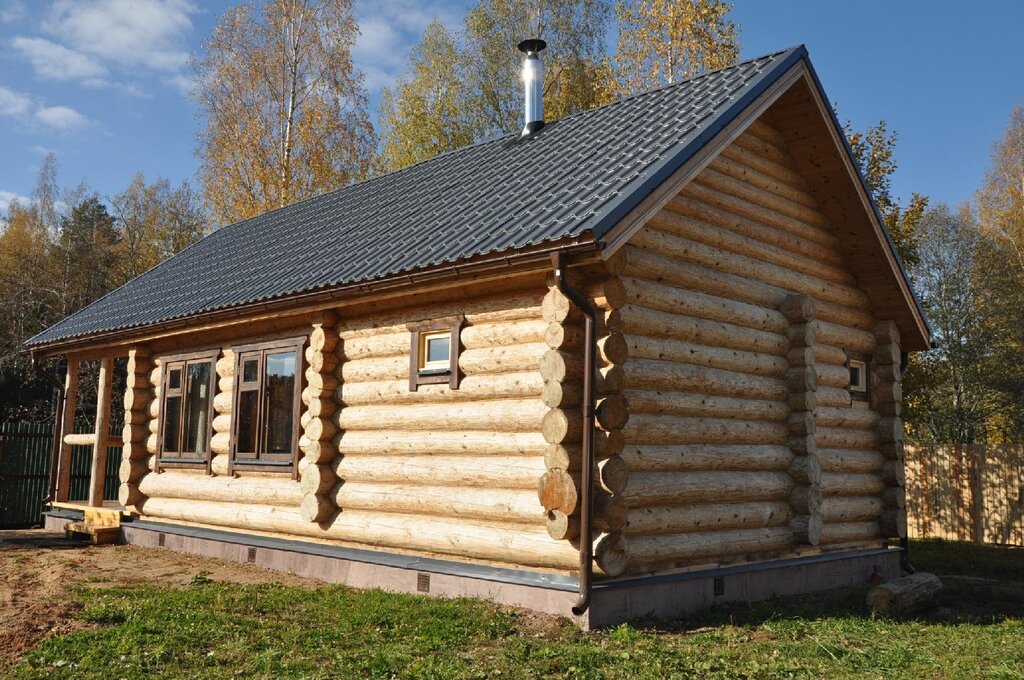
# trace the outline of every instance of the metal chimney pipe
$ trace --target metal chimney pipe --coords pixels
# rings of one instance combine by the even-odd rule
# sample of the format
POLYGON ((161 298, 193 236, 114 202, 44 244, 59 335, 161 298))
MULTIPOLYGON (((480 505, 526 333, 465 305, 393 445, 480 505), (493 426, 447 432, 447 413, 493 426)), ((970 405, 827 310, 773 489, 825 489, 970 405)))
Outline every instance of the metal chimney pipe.
POLYGON ((543 114, 543 65, 539 57, 539 53, 546 48, 546 42, 537 38, 521 41, 517 48, 527 56, 523 61, 522 76, 525 88, 525 120, 522 135, 526 136, 540 130, 545 124, 543 114))

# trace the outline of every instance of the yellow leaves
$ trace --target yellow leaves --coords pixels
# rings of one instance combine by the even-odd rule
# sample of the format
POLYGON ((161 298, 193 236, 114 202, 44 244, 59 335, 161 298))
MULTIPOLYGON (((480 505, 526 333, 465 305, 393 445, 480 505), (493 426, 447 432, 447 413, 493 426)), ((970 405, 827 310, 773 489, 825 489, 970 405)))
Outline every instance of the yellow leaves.
POLYGON ((258 14, 244 6, 228 11, 220 19, 202 60, 196 63, 199 84, 194 95, 204 113, 205 129, 200 133, 198 152, 202 162, 200 173, 208 205, 222 224, 238 221, 359 180, 368 175, 374 162, 375 137, 366 112, 366 97, 361 77, 352 67, 351 51, 358 33, 348 0, 267 0, 258 14))
POLYGON ((719 0, 637 0, 632 2, 620 2, 615 6, 619 24, 619 38, 616 59, 621 94, 630 94, 672 83, 735 63, 739 55, 738 26, 726 17, 733 5, 719 0))

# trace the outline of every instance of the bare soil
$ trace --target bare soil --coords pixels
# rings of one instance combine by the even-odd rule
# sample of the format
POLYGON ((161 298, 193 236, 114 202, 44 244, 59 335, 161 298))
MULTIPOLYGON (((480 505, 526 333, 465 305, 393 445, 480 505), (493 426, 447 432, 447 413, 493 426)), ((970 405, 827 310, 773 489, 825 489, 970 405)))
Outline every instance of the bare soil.
POLYGON ((317 581, 252 565, 227 562, 169 551, 126 545, 95 546, 65 539, 63 533, 37 529, 0 531, 0 667, 12 663, 44 639, 56 635, 63 635, 89 627, 74 617, 79 607, 66 589, 71 586, 105 588, 153 583, 172 588, 186 586, 194 576, 201 575, 212 580, 237 583, 275 582, 293 586, 316 586, 317 581))

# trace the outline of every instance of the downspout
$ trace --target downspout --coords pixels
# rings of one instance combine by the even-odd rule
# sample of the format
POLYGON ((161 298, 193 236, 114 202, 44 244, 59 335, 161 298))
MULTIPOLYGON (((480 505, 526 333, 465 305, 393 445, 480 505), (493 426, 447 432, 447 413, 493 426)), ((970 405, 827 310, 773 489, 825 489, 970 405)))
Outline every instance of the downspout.
MULTIPOLYGON (((901 560, 901 568, 906 572, 913 575, 916 571, 910 560, 909 541, 909 536, 905 536, 900 539, 900 543, 902 551, 901 560)), ((909 353, 902 351, 900 361, 900 380, 904 378, 909 367, 909 353)))
POLYGON ((582 411, 583 421, 582 441, 579 563, 580 567, 578 600, 572 607, 573 614, 579 616, 586 612, 590 604, 592 593, 592 575, 593 553, 592 530, 593 468, 594 464, 593 447, 593 435, 595 415, 595 397, 594 380, 596 349, 595 328, 596 310, 590 301, 579 291, 570 285, 566 275, 565 252, 559 251, 551 254, 558 289, 581 310, 585 318, 585 328, 582 411))
POLYGON ((38 360, 37 356, 33 351, 31 355, 31 364, 36 374, 43 378, 52 384, 56 391, 54 423, 50 471, 47 495, 41 500, 45 503, 51 502, 55 499, 59 458, 62 442, 63 434, 61 430, 63 425, 63 414, 66 398, 65 385, 43 369, 38 360))

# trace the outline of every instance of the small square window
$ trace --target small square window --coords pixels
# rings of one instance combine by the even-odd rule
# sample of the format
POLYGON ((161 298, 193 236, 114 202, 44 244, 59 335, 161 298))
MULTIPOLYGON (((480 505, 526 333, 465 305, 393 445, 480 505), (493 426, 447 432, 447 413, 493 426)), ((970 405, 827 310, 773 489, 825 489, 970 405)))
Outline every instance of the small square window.
POLYGON ((867 390, 866 373, 866 365, 864 361, 851 359, 849 362, 850 380, 849 386, 852 391, 864 392, 867 390))
POLYGON ((420 371, 450 371, 451 331, 446 331, 440 332, 421 333, 421 349, 418 367, 420 371))
POLYGON ((459 381, 458 356, 460 345, 459 339, 464 316, 456 316, 408 324, 411 334, 409 391, 417 391, 418 385, 448 383, 451 389, 457 389, 459 381))

